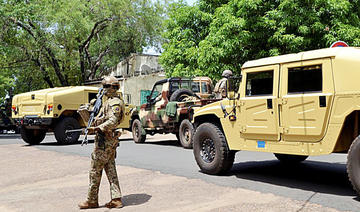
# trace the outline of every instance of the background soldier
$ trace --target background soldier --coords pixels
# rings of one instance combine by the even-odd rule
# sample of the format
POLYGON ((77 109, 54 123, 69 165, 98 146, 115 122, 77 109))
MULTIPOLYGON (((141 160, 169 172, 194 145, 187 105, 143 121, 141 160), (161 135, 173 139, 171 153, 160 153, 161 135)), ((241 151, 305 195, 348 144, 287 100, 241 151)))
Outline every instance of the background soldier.
POLYGON ((226 86, 229 76, 230 78, 233 74, 232 71, 228 70, 224 70, 222 74, 222 76, 223 78, 217 82, 214 89, 215 97, 217 99, 225 98, 226 96, 226 86))
POLYGON ((94 150, 92 154, 91 169, 89 173, 89 187, 87 201, 79 204, 80 209, 94 208, 98 208, 98 195, 100 183, 102 175, 102 170, 104 169, 110 185, 111 201, 104 205, 108 208, 119 208, 123 207, 121 197, 122 197, 115 165, 116 150, 119 141, 118 138, 121 134, 116 129, 117 125, 119 125, 124 116, 124 104, 120 96, 116 92, 119 88, 119 82, 115 77, 111 76, 103 79, 102 83, 107 99, 102 106, 99 113, 95 119, 94 126, 89 128, 89 133, 96 133, 94 150))

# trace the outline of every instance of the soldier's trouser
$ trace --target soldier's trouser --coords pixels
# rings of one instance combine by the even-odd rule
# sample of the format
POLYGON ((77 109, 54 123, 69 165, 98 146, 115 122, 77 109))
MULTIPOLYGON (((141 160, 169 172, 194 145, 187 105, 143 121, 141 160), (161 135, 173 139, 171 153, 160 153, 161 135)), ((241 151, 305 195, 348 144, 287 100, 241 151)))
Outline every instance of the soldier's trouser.
POLYGON ((121 198, 121 192, 119 184, 118 176, 117 175, 115 162, 116 146, 109 145, 114 142, 108 140, 108 136, 106 136, 106 142, 105 151, 103 147, 98 146, 97 138, 95 141, 95 148, 92 154, 91 169, 89 175, 89 179, 88 202, 98 202, 98 196, 100 183, 102 175, 102 170, 104 169, 108 179, 110 186, 111 199, 121 198))

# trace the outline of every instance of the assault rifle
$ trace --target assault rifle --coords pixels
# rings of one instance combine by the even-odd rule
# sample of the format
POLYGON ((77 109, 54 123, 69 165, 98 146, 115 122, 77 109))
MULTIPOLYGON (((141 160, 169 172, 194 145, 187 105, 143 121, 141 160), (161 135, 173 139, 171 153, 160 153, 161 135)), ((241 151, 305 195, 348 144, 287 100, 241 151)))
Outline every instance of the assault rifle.
POLYGON ((88 136, 88 129, 93 123, 95 118, 98 114, 102 105, 102 98, 104 94, 104 92, 103 88, 99 88, 96 101, 94 105, 88 121, 87 127, 82 129, 66 130, 65 133, 81 132, 84 133, 85 136, 81 144, 82 147, 85 142, 86 146, 88 143, 87 134, 88 136))

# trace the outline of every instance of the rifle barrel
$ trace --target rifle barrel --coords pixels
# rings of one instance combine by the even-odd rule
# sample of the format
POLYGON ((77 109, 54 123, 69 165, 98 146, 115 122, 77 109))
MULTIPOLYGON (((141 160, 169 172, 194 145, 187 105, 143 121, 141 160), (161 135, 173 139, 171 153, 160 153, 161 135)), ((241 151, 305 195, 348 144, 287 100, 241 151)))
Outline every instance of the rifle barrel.
POLYGON ((68 133, 80 132, 84 132, 84 129, 75 129, 71 130, 67 130, 65 131, 66 135, 68 133))

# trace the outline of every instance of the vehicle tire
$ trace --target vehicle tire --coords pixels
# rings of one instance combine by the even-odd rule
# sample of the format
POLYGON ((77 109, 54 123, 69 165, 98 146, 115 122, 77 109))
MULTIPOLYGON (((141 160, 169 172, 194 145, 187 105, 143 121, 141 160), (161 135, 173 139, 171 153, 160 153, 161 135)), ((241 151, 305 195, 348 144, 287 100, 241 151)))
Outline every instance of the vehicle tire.
POLYGON ((284 163, 290 164, 294 164, 299 163, 307 159, 308 157, 309 156, 298 155, 294 155, 284 154, 274 153, 275 157, 280 161, 284 163))
POLYGON ((349 149, 347 159, 347 169, 348 177, 354 189, 360 197, 360 156, 359 158, 360 152, 360 139, 358 136, 352 143, 349 149))
POLYGON ((133 122, 132 127, 132 131, 133 139, 135 143, 144 143, 146 139, 146 132, 144 135, 144 130, 141 123, 139 119, 135 119, 133 122))
POLYGON ((69 144, 76 143, 78 140, 81 133, 82 132, 65 133, 66 130, 79 129, 80 129, 80 125, 78 121, 75 118, 71 117, 64 117, 55 127, 54 132, 56 140, 57 140, 58 144, 69 144))
POLYGON ((209 123, 202 123, 196 130, 193 139, 193 151, 196 161, 202 172, 209 174, 223 174, 230 170, 233 164, 234 160, 235 152, 228 149, 225 136, 220 129, 216 125, 209 123))
POLYGON ((187 149, 192 148, 193 145, 192 140, 194 133, 194 128, 192 124, 188 119, 183 119, 181 123, 179 129, 179 140, 182 146, 187 149))
POLYGON ((169 100, 172 101, 176 101, 180 102, 184 100, 187 97, 192 96, 196 96, 191 90, 185 89, 179 89, 177 90, 171 95, 169 100))
POLYGON ((23 140, 27 143, 31 145, 36 145, 42 142, 44 139, 46 135, 46 130, 34 129, 27 129, 23 126, 21 126, 20 131, 21 136, 23 140))

